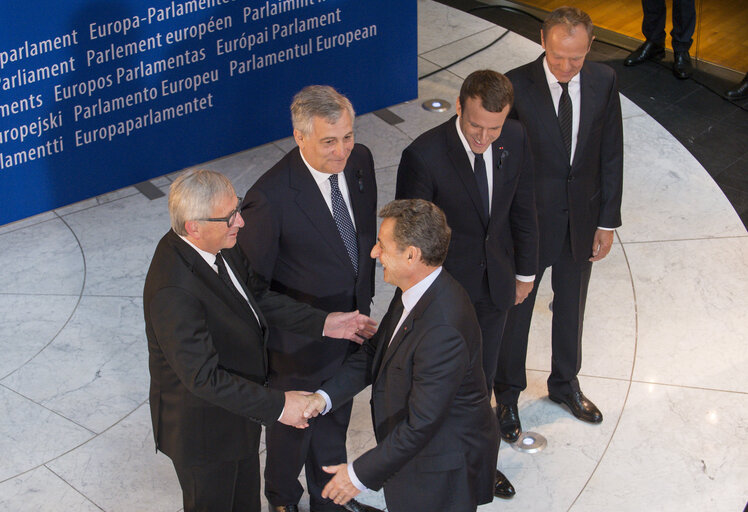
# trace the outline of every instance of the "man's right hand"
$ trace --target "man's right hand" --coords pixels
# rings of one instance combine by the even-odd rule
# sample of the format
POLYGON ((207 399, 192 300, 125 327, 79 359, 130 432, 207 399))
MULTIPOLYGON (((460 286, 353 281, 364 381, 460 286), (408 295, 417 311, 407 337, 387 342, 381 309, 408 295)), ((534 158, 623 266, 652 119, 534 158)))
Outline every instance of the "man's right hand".
POLYGON ((303 391, 286 391, 284 409, 282 414, 278 421, 286 425, 293 426, 297 428, 305 428, 309 426, 307 419, 312 416, 305 416, 305 412, 310 406, 310 402, 312 393, 303 391))
POLYGON ((310 418, 315 417, 320 414, 324 411, 327 405, 325 399, 319 393, 315 393, 309 396, 309 403, 306 409, 303 414, 305 418, 310 418))

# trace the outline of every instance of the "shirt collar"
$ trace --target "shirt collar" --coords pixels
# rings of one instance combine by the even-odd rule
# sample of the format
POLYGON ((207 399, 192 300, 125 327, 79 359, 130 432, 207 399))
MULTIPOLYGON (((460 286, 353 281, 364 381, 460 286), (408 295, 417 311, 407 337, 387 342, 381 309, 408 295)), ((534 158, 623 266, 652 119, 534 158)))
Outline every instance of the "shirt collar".
MULTIPOLYGON (((547 61, 547 57, 544 56, 542 61, 543 67, 545 74, 546 79, 549 86, 557 86, 559 83, 558 79, 553 75, 548 66, 547 61)), ((572 79, 568 82, 578 84, 580 81, 580 77, 581 71, 571 78, 572 79)))
POLYGON ((412 310, 424 294, 433 283, 441 272, 442 267, 440 266, 427 276, 402 294, 402 299, 404 310, 408 311, 412 310))
POLYGON ((196 246, 189 240, 185 236, 179 235, 182 240, 183 240, 190 246, 197 251, 200 256, 212 267, 215 266, 216 255, 201 249, 196 246))
MULTIPOLYGON (((303 162, 307 167, 318 186, 329 180, 329 178, 332 174, 319 171, 313 168, 305 159, 303 154, 299 148, 299 153, 303 162)), ((344 174, 342 170, 339 174, 339 175, 344 174)))

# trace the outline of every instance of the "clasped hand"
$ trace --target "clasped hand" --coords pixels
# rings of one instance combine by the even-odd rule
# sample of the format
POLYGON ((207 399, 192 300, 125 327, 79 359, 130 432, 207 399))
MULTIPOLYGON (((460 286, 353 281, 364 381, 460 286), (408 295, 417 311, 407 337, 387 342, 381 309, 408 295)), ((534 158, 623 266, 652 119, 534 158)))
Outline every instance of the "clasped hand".
POLYGON ((304 391, 286 391, 285 396, 284 410, 278 421, 286 425, 293 426, 297 428, 307 428, 309 425, 308 420, 323 412, 326 406, 326 402, 322 396, 315 393, 304 391))

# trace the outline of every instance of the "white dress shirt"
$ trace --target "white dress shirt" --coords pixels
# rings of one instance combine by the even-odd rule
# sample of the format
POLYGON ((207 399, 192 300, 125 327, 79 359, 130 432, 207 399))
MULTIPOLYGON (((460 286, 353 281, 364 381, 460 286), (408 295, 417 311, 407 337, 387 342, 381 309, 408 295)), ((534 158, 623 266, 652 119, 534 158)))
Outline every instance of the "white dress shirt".
MULTIPOLYGON (((493 171, 494 167, 492 153, 492 144, 487 147, 487 148, 483 155, 486 167, 488 187, 489 209, 489 214, 490 216, 492 202, 493 180, 493 171)), ((471 166, 474 170, 475 160, 475 154, 470 147, 468 142, 461 130, 458 117, 456 120, 456 127, 458 135, 462 143, 470 162, 471 166)), ((515 277, 518 281, 527 282, 533 282, 535 276, 516 275, 515 277)))
MULTIPOLYGON (((299 151, 300 156, 312 175, 330 211, 333 216, 333 211, 331 195, 331 186, 329 180, 331 174, 318 171, 309 164, 304 157, 302 152, 299 151)), ((345 203, 354 227, 356 228, 355 218, 352 210, 350 196, 344 173, 340 172, 338 175, 338 183, 341 194, 345 203)))
MULTIPOLYGON (((224 260, 225 264, 230 278, 236 289, 247 302, 255 317, 259 325, 261 325, 259 318, 257 314, 249 301, 243 288, 234 273, 230 265, 224 260)), ((186 237, 179 235, 185 242, 198 252, 198 253, 218 275, 218 268, 215 262, 217 258, 215 254, 202 250, 189 241, 186 237)))
MULTIPOLYGON (((568 91, 572 105, 572 132, 570 162, 572 162, 574 157, 577 142, 580 119, 581 93, 581 88, 580 73, 578 73, 568 82, 568 91)), ((542 62, 557 117, 562 89, 557 79, 552 73, 549 68, 545 56, 542 62)))
MULTIPOLYGON (((578 73, 569 81, 568 90, 572 105, 572 134, 570 162, 573 162, 577 143, 580 120, 581 96, 581 86, 580 73, 578 73)), ((543 66, 556 113, 558 116, 558 111, 562 89, 558 81, 549 69, 545 56, 543 61, 543 66)), ((610 231, 616 229, 606 227, 598 226, 598 229, 610 231)))

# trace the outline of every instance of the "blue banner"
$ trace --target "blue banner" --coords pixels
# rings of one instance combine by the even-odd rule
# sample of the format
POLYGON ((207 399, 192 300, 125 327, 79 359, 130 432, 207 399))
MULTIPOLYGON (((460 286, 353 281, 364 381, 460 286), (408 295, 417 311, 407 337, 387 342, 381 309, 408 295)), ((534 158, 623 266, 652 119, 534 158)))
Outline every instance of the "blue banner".
POLYGON ((26 2, 0 1, 0 225, 290 135, 289 105, 293 95, 307 84, 330 84, 350 98, 358 113, 365 113, 417 97, 417 25, 415 0, 199 0, 147 1, 37 0, 26 2))

